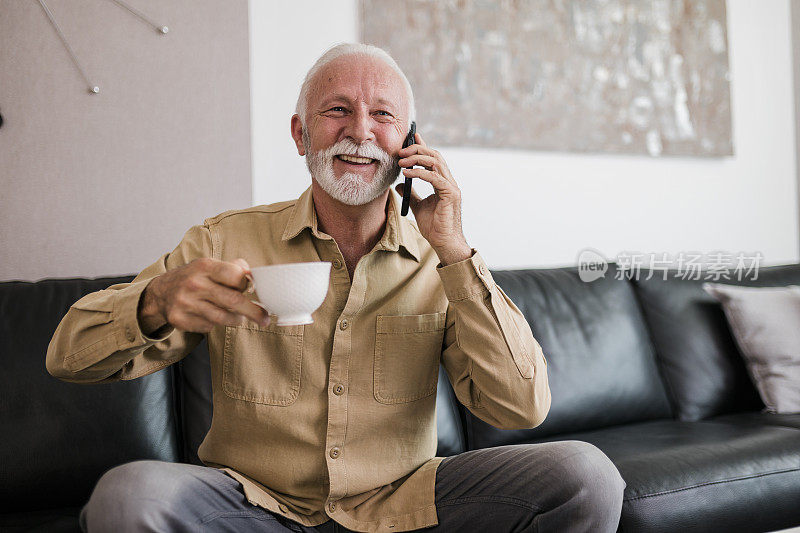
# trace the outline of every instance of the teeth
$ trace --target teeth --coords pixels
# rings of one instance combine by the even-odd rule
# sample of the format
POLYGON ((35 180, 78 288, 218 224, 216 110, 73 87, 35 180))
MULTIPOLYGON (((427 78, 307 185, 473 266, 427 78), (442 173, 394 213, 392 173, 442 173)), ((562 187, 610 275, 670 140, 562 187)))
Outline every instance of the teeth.
POLYGON ((363 164, 371 163, 372 159, 368 158, 360 157, 345 155, 338 155, 339 158, 345 161, 354 163, 363 164))

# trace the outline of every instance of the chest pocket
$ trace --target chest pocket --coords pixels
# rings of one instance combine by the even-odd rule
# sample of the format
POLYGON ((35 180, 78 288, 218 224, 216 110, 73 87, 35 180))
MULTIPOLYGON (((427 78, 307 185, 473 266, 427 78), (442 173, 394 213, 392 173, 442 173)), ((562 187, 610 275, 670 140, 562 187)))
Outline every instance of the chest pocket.
POLYGON ((227 396, 240 400, 262 404, 284 406, 294 403, 300 393, 304 325, 277 326, 275 317, 271 317, 273 321, 266 327, 252 325, 242 326, 226 326, 223 365, 223 390, 227 396))
POLYGON ((411 402, 434 394, 436 390, 440 357, 442 349, 446 318, 446 312, 417 315, 377 316, 374 367, 374 397, 379 403, 392 404, 411 402))

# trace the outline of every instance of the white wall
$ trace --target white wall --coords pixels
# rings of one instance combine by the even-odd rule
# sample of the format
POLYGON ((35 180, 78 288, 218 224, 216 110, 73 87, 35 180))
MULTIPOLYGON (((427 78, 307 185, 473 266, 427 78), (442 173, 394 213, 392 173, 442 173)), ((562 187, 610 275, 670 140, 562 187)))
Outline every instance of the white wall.
MULTIPOLYGON (((728 0, 728 29, 735 156, 726 158, 661 157, 569 154, 486 149, 440 148, 463 192, 463 229, 470 244, 479 250, 492 268, 515 268, 574 264, 581 248, 594 247, 610 258, 625 250, 676 253, 683 251, 762 252, 765 265, 800 261, 795 150, 793 87, 789 1, 728 0)), ((289 133, 289 121, 303 76, 316 58, 332 43, 357 40, 357 1, 312 0, 276 3, 250 0, 253 167, 253 200, 257 205, 296 197, 311 183, 302 158, 297 155, 289 133)))
MULTIPOLYGON (((795 149, 796 171, 798 187, 797 202, 800 207, 800 0, 794 0, 791 4, 791 16, 793 52, 794 76, 794 105, 795 127, 795 149)), ((798 223, 800 226, 800 219, 798 223)))
POLYGON ((306 73, 322 52, 335 43, 357 40, 357 1, 304 0, 289 2, 275 2, 264 0, 249 0, 250 16, 251 111, 253 178, 253 204, 270 203, 298 197, 311 183, 303 157, 298 155, 290 133, 290 119, 293 114, 299 90, 306 73))

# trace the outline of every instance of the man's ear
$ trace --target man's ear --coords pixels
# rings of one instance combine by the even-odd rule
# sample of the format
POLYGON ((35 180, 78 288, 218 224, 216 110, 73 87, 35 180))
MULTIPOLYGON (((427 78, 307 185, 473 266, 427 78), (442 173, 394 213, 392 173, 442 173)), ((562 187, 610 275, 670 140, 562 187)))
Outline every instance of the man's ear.
POLYGON ((310 147, 305 147, 302 139, 303 127, 302 123, 298 114, 294 114, 291 118, 291 134, 294 141, 296 145, 299 155, 302 156, 306 155, 306 150, 310 147))

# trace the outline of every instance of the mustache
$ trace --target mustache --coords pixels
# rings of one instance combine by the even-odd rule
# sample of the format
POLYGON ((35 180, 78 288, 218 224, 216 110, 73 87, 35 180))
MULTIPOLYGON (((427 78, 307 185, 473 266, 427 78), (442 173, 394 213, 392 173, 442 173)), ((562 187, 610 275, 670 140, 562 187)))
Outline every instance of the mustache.
POLYGON ((326 149, 324 153, 325 157, 331 158, 337 155, 344 155, 370 158, 386 164, 393 164, 400 159, 392 156, 387 152, 376 145, 372 143, 358 145, 353 140, 345 138, 326 149))

